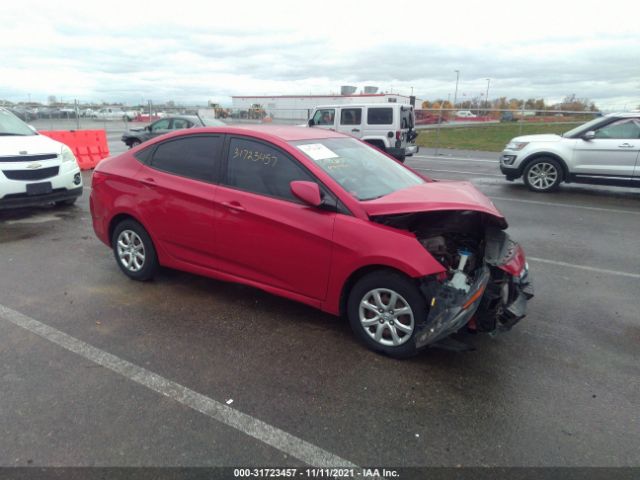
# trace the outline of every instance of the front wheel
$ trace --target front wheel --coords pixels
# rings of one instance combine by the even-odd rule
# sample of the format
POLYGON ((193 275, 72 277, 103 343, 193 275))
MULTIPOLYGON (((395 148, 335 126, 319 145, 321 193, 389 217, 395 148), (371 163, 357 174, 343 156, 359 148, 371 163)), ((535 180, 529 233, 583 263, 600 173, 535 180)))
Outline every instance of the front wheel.
POLYGON ((398 358, 405 358, 416 354, 415 338, 416 326, 426 320, 427 310, 426 302, 416 285, 408 278, 396 272, 381 270, 369 274, 361 278, 354 286, 349 295, 347 310, 349 322, 356 336, 371 349, 398 358))
POLYGON ((541 193, 550 192, 558 188, 563 179, 563 171, 561 166, 558 161, 552 158, 541 157, 534 160, 527 166, 524 172, 524 182, 530 190, 541 193))
POLYGON ((117 264, 126 275, 134 280, 145 281, 152 279, 155 275, 159 265, 156 252, 152 241, 145 229, 137 222, 131 219, 120 222, 116 227, 112 236, 112 247, 117 264))
POLYGON ((133 148, 141 144, 141 141, 137 139, 134 139, 129 141, 129 148, 133 148))

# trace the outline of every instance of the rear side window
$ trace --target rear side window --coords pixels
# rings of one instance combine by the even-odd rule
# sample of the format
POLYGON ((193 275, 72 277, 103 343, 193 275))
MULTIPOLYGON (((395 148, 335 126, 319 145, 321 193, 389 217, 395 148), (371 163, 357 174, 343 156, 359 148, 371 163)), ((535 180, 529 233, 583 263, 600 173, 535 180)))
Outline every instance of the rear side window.
POLYGON ((361 121, 362 109, 360 108, 343 108, 341 111, 341 117, 340 121, 341 125, 360 125, 361 121))
POLYGON ((151 163, 153 168, 185 177, 210 182, 214 181, 223 140, 223 136, 210 136, 194 135, 173 140, 162 143, 155 150, 151 163))
POLYGON ((393 108, 369 108, 367 115, 367 123, 370 125, 391 125, 393 122, 393 108))
POLYGON ((291 192, 289 183, 295 180, 314 181, 310 174, 305 171, 299 164, 281 151, 264 143, 241 138, 231 138, 229 147, 227 166, 226 185, 250 192, 279 198, 291 201, 300 202, 291 192))

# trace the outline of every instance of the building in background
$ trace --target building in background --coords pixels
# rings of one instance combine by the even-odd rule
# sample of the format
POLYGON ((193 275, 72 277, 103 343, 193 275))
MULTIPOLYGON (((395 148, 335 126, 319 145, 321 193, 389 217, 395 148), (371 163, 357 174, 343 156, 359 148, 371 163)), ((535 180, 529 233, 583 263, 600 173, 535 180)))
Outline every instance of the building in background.
MULTIPOLYGON (((355 93, 356 87, 342 86, 340 95, 285 95, 263 96, 232 96, 232 106, 234 112, 254 111, 258 109, 263 110, 265 114, 274 120, 283 122, 294 121, 306 121, 309 117, 310 113, 316 106, 323 105, 377 103, 400 103, 407 104, 411 103, 412 97, 393 93, 377 93, 377 87, 365 87, 362 93, 355 93)), ((421 100, 416 100, 417 104, 421 105, 421 100)))

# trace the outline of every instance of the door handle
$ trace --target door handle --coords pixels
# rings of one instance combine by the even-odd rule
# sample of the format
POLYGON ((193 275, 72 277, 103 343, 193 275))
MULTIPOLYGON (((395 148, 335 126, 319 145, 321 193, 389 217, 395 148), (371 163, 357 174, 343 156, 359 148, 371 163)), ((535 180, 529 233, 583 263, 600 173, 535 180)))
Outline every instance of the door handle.
POLYGON ((142 179, 143 183, 153 186, 155 186, 156 183, 154 178, 152 177, 146 177, 142 179))
POLYGON ((360 132, 360 129, 355 128, 350 131, 354 132, 360 132))
POLYGON ((628 143, 625 143, 618 145, 619 147, 624 148, 632 148, 635 146, 633 145, 628 143))
POLYGON ((245 208, 237 202, 224 202, 221 204, 225 207, 230 209, 234 211, 241 212, 245 211, 245 208))

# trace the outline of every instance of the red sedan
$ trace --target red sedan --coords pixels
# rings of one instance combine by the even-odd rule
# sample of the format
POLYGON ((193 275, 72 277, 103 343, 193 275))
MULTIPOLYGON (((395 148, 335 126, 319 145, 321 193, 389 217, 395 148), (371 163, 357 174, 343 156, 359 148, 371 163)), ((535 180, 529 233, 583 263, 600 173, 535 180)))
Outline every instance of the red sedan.
POLYGON ((426 178, 359 140, 327 130, 296 127, 244 127, 195 128, 166 135, 100 163, 94 172, 91 205, 94 230, 101 241, 112 249, 117 263, 125 274, 135 280, 151 280, 160 265, 214 278, 247 284, 348 318, 356 335, 370 348, 397 357, 407 356, 464 328, 488 332, 506 331, 525 315, 526 304, 532 293, 523 250, 504 233, 507 223, 491 201, 467 182, 437 182, 426 178))

